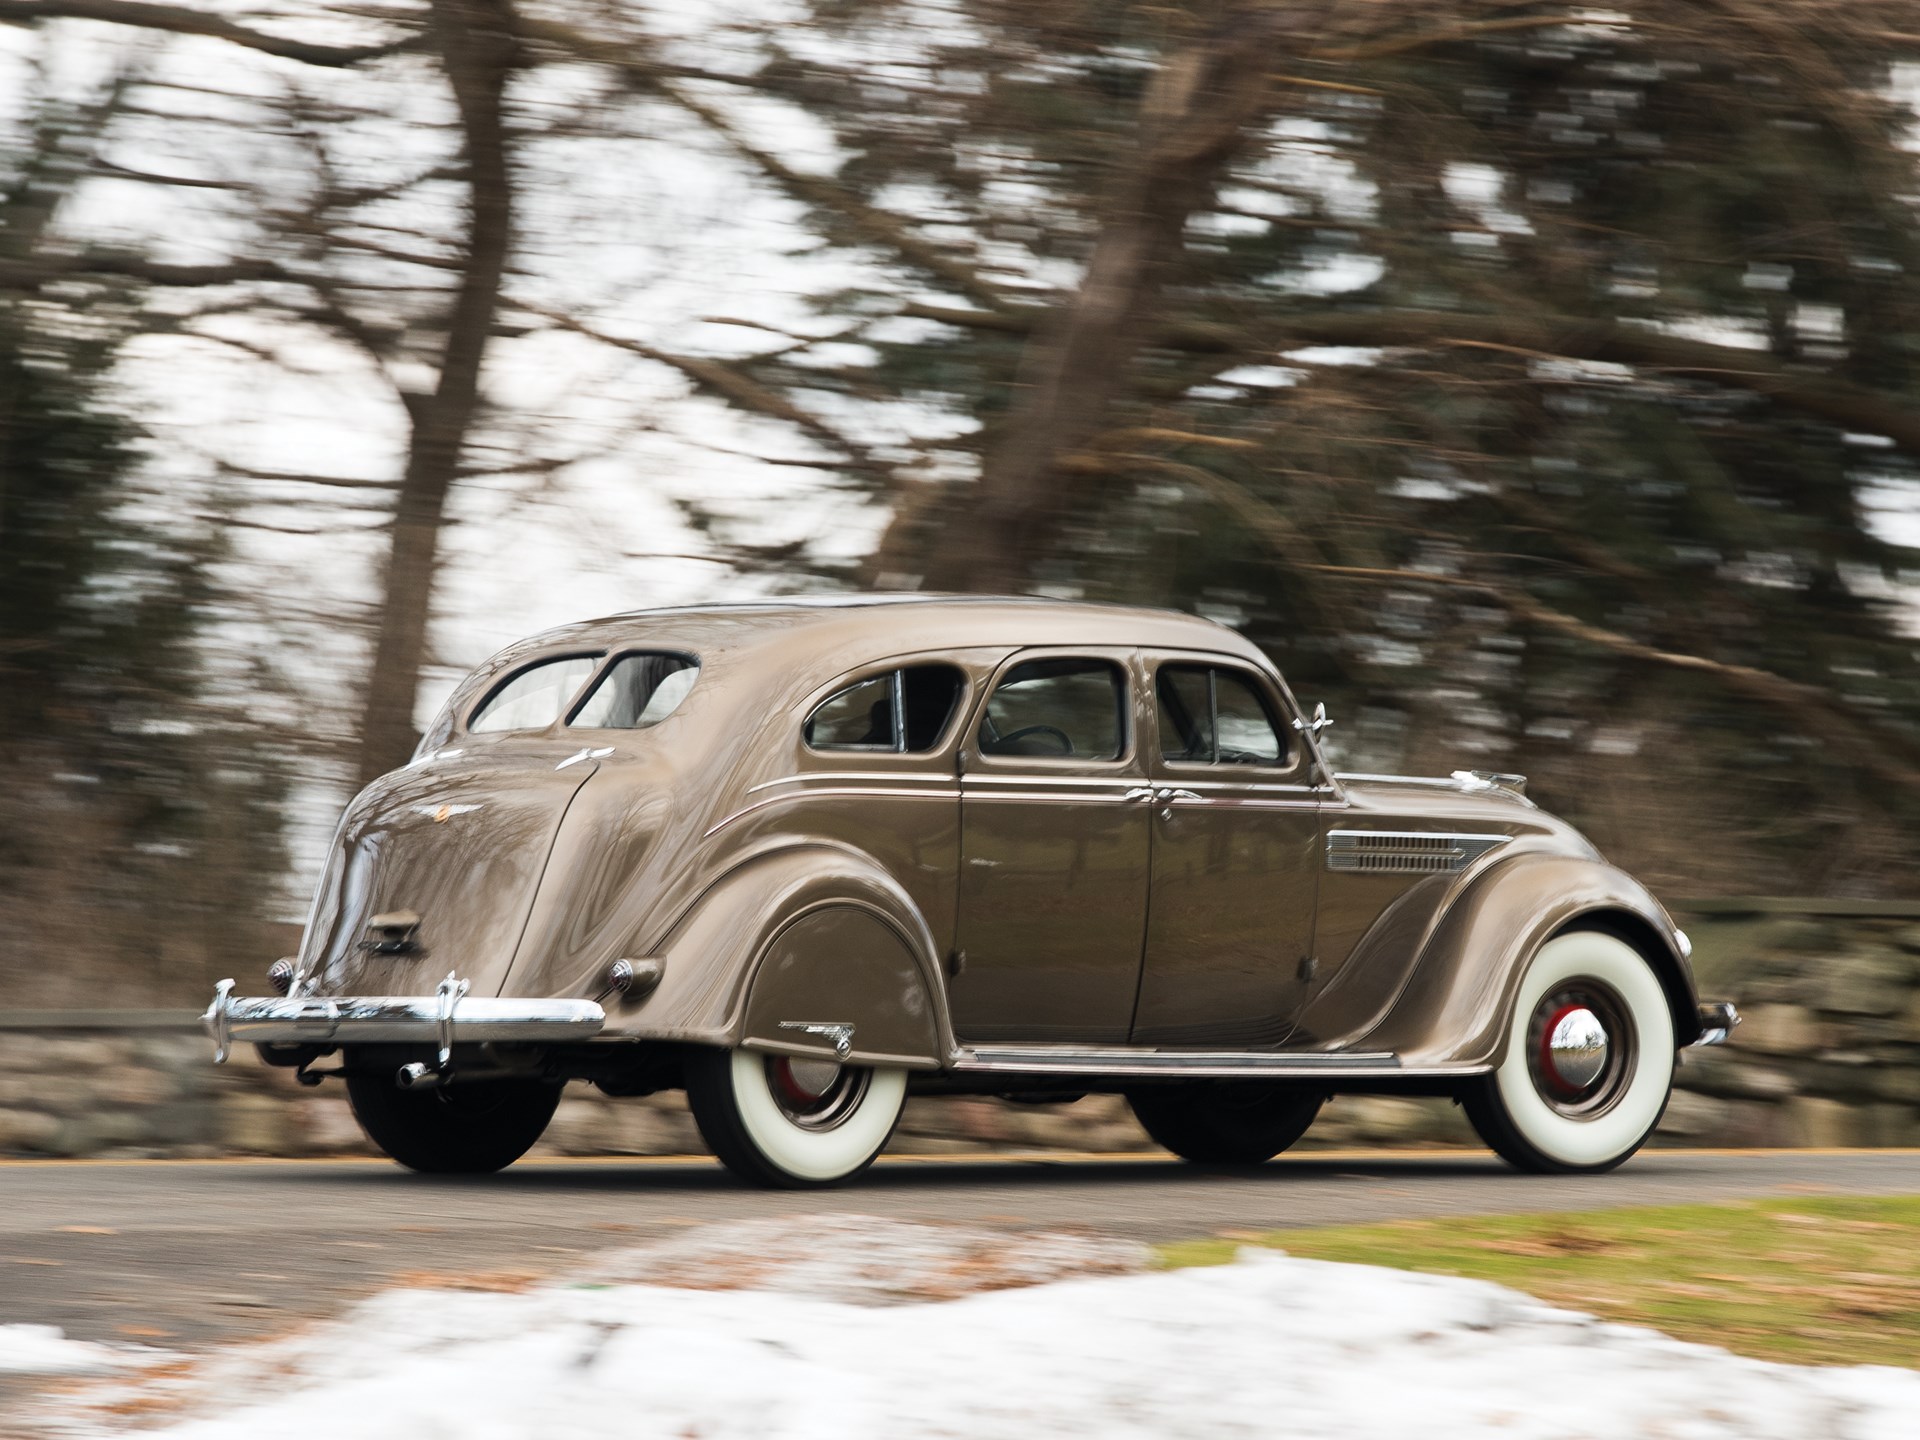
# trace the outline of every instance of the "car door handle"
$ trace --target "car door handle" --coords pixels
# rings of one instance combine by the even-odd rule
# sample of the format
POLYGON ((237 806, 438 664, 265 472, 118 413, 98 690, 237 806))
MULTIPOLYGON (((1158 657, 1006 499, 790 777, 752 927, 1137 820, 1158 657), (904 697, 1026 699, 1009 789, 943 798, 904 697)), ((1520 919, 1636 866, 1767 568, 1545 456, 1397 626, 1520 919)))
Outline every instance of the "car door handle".
POLYGON ((1134 787, 1125 792, 1121 798, 1125 801, 1131 802, 1150 801, 1155 797, 1155 791, 1150 787, 1134 787))
POLYGON ((1195 792, 1182 788, 1162 788, 1157 792, 1156 797, 1161 803, 1178 799, 1187 800, 1201 800, 1205 798, 1195 792))

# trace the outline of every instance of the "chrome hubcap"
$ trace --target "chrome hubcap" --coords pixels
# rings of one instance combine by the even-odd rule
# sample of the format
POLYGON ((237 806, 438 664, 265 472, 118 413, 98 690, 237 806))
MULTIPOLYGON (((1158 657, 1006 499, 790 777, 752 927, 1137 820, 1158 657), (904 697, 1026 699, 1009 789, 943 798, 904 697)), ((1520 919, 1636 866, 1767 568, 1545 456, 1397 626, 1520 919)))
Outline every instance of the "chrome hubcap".
POLYGON ((766 1059, 769 1090, 783 1117, 799 1128, 815 1131, 833 1129, 845 1121, 860 1105, 872 1073, 865 1068, 845 1066, 829 1061, 777 1056, 766 1059))
POLYGON ((1623 1001, 1599 981, 1582 980, 1567 983, 1543 999, 1531 1017, 1527 1039, 1528 1064, 1536 1091, 1551 1108, 1572 1118, 1589 1120, 1612 1109, 1626 1089, 1635 1068, 1633 1033, 1623 1001))
POLYGON ((1566 1007, 1545 1031, 1546 1067, 1571 1092, 1577 1093, 1590 1087, 1604 1071, 1609 1051, 1609 1037, 1599 1018, 1591 1009, 1577 1005, 1566 1007))

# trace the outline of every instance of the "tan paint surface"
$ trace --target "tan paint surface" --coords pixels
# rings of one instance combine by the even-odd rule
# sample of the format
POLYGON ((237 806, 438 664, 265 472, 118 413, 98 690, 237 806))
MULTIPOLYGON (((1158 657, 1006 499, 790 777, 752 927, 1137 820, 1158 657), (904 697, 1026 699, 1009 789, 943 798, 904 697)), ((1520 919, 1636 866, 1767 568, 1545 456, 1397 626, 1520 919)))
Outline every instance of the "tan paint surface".
POLYGON ((1665 912, 1567 825, 1507 794, 1447 784, 1335 784, 1304 757, 1293 767, 1201 767, 1159 758, 1150 674, 1157 659, 1209 656, 1255 675, 1284 724, 1300 712, 1257 649, 1225 627, 1167 612, 1027 600, 883 598, 862 603, 718 607, 648 612, 564 628, 511 647, 458 687, 417 762, 373 784, 350 807, 317 898, 302 957, 318 993, 426 993, 452 968, 485 993, 591 998, 615 958, 658 958, 662 984, 640 1003, 608 1002, 610 1037, 769 1044, 782 1019, 855 1023, 859 1052, 945 1064, 963 1039, 1398 1051, 1411 1064, 1477 1063, 1488 1057, 1522 966, 1550 931, 1593 910, 1638 917, 1692 1001, 1665 912), (1026 652, 1112 656, 1132 677, 1128 754, 1109 765, 979 755, 971 742, 991 677, 1026 652), (546 655, 596 653, 608 665, 635 648, 698 656, 700 679, 670 718, 648 730, 567 729, 474 736, 461 728, 471 709, 513 669, 546 655), (805 715, 843 685, 911 660, 958 665, 968 688, 939 746, 925 754, 811 751, 800 739, 805 715), (1364 828, 1508 835, 1510 841, 1457 875, 1342 874, 1324 868, 1325 832, 1364 828), (357 949, 373 913, 418 911, 425 955, 381 958, 357 949), (1142 786, 1194 788, 1199 798, 1127 799, 1142 786), (950 983, 947 962, 957 948, 966 964, 950 983))

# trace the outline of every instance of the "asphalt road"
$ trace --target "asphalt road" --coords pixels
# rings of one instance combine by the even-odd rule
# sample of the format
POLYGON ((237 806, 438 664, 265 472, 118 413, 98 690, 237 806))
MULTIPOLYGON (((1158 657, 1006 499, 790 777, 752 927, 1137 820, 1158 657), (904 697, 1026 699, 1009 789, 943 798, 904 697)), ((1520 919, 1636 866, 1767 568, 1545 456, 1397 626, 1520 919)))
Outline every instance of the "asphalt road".
POLYGON ((545 1273, 696 1223, 768 1215, 858 1213, 1009 1228, 1085 1228, 1152 1241, 1240 1231, 1458 1214, 1696 1202, 1772 1195, 1920 1193, 1920 1151, 1646 1151, 1611 1176, 1524 1177, 1475 1152, 1323 1153, 1285 1157, 1252 1174, 1213 1174, 1158 1157, 1051 1156, 1042 1158, 884 1161, 853 1185, 832 1191, 769 1192, 746 1188, 705 1160, 597 1160, 530 1162, 485 1179, 428 1179, 377 1161, 0 1162, 0 1323, 57 1324, 77 1337, 187 1348, 281 1330, 413 1275, 545 1273))

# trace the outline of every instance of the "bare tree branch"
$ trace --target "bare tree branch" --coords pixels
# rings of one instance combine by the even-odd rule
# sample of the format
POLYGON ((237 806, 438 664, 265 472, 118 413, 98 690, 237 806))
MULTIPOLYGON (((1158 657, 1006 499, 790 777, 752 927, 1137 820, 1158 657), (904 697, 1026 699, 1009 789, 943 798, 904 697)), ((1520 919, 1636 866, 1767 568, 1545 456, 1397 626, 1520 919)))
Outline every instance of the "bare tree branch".
POLYGON ((515 304, 559 328, 678 370, 700 389, 715 394, 741 410, 789 424, 840 457, 840 462, 892 479, 894 470, 858 441, 718 359, 667 352, 645 342, 604 332, 571 315, 522 300, 515 304))
POLYGON ((152 285, 187 288, 221 286, 251 281, 296 279, 274 261, 263 259, 238 259, 202 265, 179 265, 154 262, 139 256, 114 252, 81 252, 68 255, 40 255, 28 260, 0 260, 0 290, 32 291, 62 280, 92 277, 116 277, 136 280, 152 285))
POLYGON ((218 39, 254 51, 318 67, 335 68, 348 67, 418 47, 419 37, 374 45, 346 47, 319 45, 278 36, 246 27, 222 15, 181 5, 147 3, 143 0, 0 0, 0 22, 22 23, 47 19, 88 20, 177 34, 218 39))
POLYGON ((748 139, 718 108, 694 96, 682 84, 658 83, 659 92, 697 117, 736 150, 797 198, 841 216, 862 239, 888 249, 982 305, 997 307, 1007 302, 1007 293, 943 249, 917 235, 907 219, 867 203, 830 177, 804 173, 748 139))

